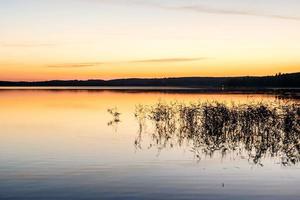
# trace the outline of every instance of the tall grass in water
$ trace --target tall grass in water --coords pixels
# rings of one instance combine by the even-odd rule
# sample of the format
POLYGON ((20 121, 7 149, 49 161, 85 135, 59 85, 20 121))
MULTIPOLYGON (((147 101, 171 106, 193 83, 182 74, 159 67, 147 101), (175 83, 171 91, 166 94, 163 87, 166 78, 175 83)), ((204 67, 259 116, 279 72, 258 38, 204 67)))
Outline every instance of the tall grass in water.
POLYGON ((291 103, 284 105, 265 103, 256 103, 237 105, 217 102, 193 103, 189 104, 179 103, 164 103, 160 102, 152 106, 144 105, 139 105, 136 110, 135 115, 140 125, 140 129, 139 136, 135 142, 136 147, 142 148, 142 134, 148 121, 154 125, 154 129, 151 133, 151 139, 150 147, 156 147, 160 150, 167 147, 180 146, 185 143, 192 145, 191 148, 197 158, 201 159, 201 156, 212 156, 218 151, 223 157, 229 152, 234 152, 241 155, 246 153, 250 162, 262 165, 262 159, 266 156, 280 158, 280 162, 284 165, 297 164, 300 160, 300 109, 299 104, 291 103))
POLYGON ((117 131, 117 125, 121 122, 120 117, 121 113, 117 111, 119 110, 116 108, 109 108, 111 109, 107 109, 107 112, 113 117, 112 120, 110 120, 107 124, 108 126, 112 126, 114 129, 116 133, 117 131))

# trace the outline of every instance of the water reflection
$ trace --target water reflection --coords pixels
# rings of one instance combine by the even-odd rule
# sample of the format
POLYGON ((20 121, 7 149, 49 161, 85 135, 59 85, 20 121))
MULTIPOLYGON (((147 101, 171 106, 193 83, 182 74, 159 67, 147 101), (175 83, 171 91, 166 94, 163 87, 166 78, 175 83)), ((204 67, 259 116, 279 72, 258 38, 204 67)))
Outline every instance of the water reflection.
MULTIPOLYGON (((272 159, 262 160, 264 167, 249 165, 247 160, 238 159, 233 160, 229 149, 225 153, 226 158, 221 160, 220 150, 215 150, 213 154, 214 158, 204 158, 205 154, 201 152, 201 147, 193 144, 197 137, 196 133, 206 135, 210 146, 220 140, 225 136, 215 136, 200 132, 195 125, 195 131, 178 124, 185 121, 174 121, 176 127, 182 127, 183 136, 179 137, 180 131, 169 132, 170 136, 158 157, 156 156, 158 146, 152 136, 159 136, 156 132, 156 122, 148 118, 154 116, 159 119, 159 115, 150 114, 151 106, 137 106, 141 111, 137 118, 134 117, 135 105, 155 105, 159 99, 165 102, 186 102, 186 108, 192 108, 188 102, 215 100, 249 105, 249 102, 275 102, 275 106, 283 107, 284 100, 279 100, 275 95, 263 94, 178 93, 150 92, 123 92, 92 90, 41 90, 10 90, 0 91, 0 137, 0 199, 100 199, 176 199, 290 199, 299 200, 300 169, 298 165, 284 168, 274 163, 272 159), (113 126, 107 126, 108 122, 115 119, 106 109, 116 107, 121 121, 117 126, 119 134, 115 134, 113 126), (194 147, 199 150, 200 163, 196 164, 192 157, 198 153, 189 152, 194 147), (138 137, 139 118, 141 133, 135 147, 132 142, 138 137), (152 149, 145 149, 149 143, 153 144, 152 149), (181 146, 177 143, 182 138, 181 146), (139 144, 142 151, 137 150, 139 144)), ((203 110, 198 109, 195 118, 201 119, 197 121, 201 127, 203 110)), ((174 103, 176 117, 178 118, 179 103, 174 103)), ((168 131, 161 131, 161 137, 158 141, 164 138, 168 131)), ((240 146, 244 152, 238 156, 249 158, 240 146)), ((290 121, 291 125, 295 123, 293 114, 290 121)), ((291 141, 298 142, 292 138, 287 139, 291 141)), ((171 123, 168 128, 172 131, 171 123)), ((230 109, 232 105, 225 105, 230 109)), ((294 126, 287 125, 287 129, 294 126)), ((161 119, 158 123, 163 123, 161 119)))
POLYGON ((264 158, 276 158, 284 166, 297 164, 300 160, 300 108, 298 103, 289 103, 282 105, 275 102, 242 104, 238 105, 217 102, 202 102, 188 104, 180 103, 166 103, 160 102, 151 106, 141 105, 136 106, 135 116, 139 124, 139 133, 135 140, 135 146, 139 149, 143 148, 143 139, 144 133, 150 134, 151 138, 148 148, 156 148, 160 151, 165 148, 181 147, 185 145, 189 146, 197 159, 201 160, 202 156, 207 156, 212 157, 217 154, 224 158, 227 154, 233 154, 242 158, 246 157, 250 163, 263 166, 263 162, 264 158), (148 121, 154 128, 147 128, 148 121))

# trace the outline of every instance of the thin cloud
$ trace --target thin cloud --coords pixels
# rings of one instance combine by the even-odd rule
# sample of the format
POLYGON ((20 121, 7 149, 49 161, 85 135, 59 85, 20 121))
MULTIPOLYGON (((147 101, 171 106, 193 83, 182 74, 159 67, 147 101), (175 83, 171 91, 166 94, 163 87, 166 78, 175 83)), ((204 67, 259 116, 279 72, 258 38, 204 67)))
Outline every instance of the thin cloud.
POLYGON ((190 6, 180 6, 176 7, 164 6, 159 6, 162 8, 173 10, 184 10, 197 12, 204 13, 216 14, 231 15, 238 15, 251 16, 262 17, 273 18, 291 20, 300 20, 300 17, 294 16, 289 16, 273 14, 268 14, 259 12, 242 10, 226 9, 221 9, 209 7, 201 5, 192 5, 190 6))
POLYGON ((53 68, 80 68, 91 67, 98 66, 106 63, 98 62, 94 62, 96 63, 68 63, 53 65, 49 65, 46 67, 53 68))
POLYGON ((50 43, 1 43, 0 46, 5 47, 19 47, 24 48, 39 47, 47 47, 56 46, 56 44, 50 43))
POLYGON ((208 58, 202 57, 198 58, 168 58, 156 59, 152 59, 140 60, 128 61, 131 63, 165 63, 174 62, 172 63, 177 62, 189 62, 203 60, 208 58))
POLYGON ((93 0, 94 2, 107 3, 118 3, 124 5, 128 4, 132 5, 154 7, 162 9, 171 10, 181 10, 197 12, 202 13, 218 14, 227 15, 238 15, 247 16, 262 17, 279 19, 288 20, 295 20, 299 21, 300 20, 300 16, 292 16, 277 14, 265 13, 257 11, 242 10, 234 9, 227 9, 212 7, 207 6, 199 4, 192 5, 172 6, 155 2, 146 1, 140 0, 125 0, 127 1, 121 0, 93 0))
POLYGON ((154 59, 136 60, 127 61, 113 62, 94 62, 76 63, 66 63, 54 65, 49 65, 46 67, 53 68, 77 68, 94 67, 106 65, 120 64, 137 63, 176 63, 187 62, 200 61, 206 59, 208 59, 204 57, 201 57, 197 58, 164 58, 154 59))

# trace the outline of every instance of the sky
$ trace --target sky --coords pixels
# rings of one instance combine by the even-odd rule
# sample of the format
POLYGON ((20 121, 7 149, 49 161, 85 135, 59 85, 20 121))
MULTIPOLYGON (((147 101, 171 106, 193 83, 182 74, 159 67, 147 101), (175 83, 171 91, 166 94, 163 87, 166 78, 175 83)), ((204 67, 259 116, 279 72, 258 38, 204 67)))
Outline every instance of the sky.
POLYGON ((300 71, 300 0, 295 0, 0 0, 0 80, 27 80, 31 81, 57 79, 107 79, 136 77, 140 78, 149 77, 211 76, 226 76, 271 75, 281 72, 287 73, 300 71))

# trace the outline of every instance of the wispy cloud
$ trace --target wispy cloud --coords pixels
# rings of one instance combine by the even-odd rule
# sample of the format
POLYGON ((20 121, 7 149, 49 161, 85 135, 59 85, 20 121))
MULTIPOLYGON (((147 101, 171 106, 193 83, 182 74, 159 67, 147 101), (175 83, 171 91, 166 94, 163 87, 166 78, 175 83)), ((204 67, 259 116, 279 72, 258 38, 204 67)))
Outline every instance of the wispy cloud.
POLYGON ((134 5, 152 7, 169 10, 175 10, 190 11, 202 13, 218 14, 225 15, 235 15, 248 16, 261 17, 272 18, 288 20, 300 20, 300 16, 292 16, 283 14, 267 13, 260 11, 241 9, 233 9, 235 8, 230 9, 218 7, 213 7, 203 4, 188 4, 177 6, 175 5, 173 6, 169 4, 159 3, 157 1, 153 2, 148 0, 125 0, 127 1, 121 0, 93 0, 94 2, 107 3, 118 3, 124 5, 134 5))
POLYGON ((52 43, 8 43, 2 42, 4 43, 0 43, 0 46, 5 47, 15 47, 26 48, 41 47, 47 47, 56 46, 56 44, 52 43))
POLYGON ((169 58, 153 59, 138 60, 128 61, 131 63, 168 63, 173 62, 171 63, 180 62, 187 62, 198 61, 203 60, 208 58, 202 57, 198 57, 200 58, 169 58))
POLYGON ((187 58, 181 57, 183 58, 167 58, 151 59, 137 60, 109 62, 93 62, 73 63, 65 63, 59 64, 49 65, 46 67, 53 68, 79 68, 94 67, 106 65, 123 64, 133 63, 131 64, 138 63, 157 63, 155 64, 162 63, 178 63, 187 62, 200 61, 209 58, 204 57, 192 58, 187 58))
POLYGON ((53 68, 79 68, 92 67, 101 65, 106 64, 108 63, 100 62, 92 62, 90 63, 66 63, 54 65, 49 65, 46 67, 53 68))
POLYGON ((300 17, 296 16, 290 16, 275 14, 271 14, 255 11, 240 10, 230 9, 225 9, 210 7, 202 5, 188 5, 186 6, 173 6, 175 7, 169 6, 160 6, 161 8, 173 10, 182 10, 198 12, 203 13, 219 14, 228 15, 242 15, 247 16, 264 17, 281 19, 292 20, 300 20, 300 17))

